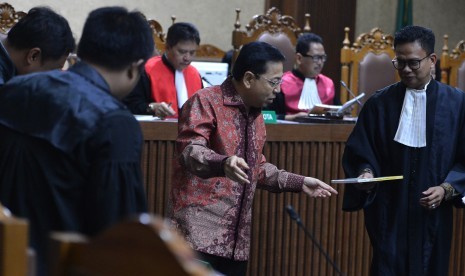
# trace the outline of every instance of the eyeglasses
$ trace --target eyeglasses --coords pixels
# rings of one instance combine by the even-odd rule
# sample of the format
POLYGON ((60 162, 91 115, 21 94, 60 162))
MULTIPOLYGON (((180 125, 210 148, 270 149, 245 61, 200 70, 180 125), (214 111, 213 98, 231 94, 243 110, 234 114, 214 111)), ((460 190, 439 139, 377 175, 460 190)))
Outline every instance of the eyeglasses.
POLYGON ((327 61, 327 57, 326 53, 325 55, 312 55, 300 53, 303 57, 308 57, 312 58, 313 62, 316 62, 320 61, 325 62, 327 61))
MULTIPOLYGON (((266 80, 271 87, 271 88, 275 89, 277 87, 282 83, 282 79, 272 80, 269 79, 263 76, 261 76, 262 77, 266 80)), ((257 79, 260 78, 260 75, 256 74, 255 75, 257 79)))
POLYGON ((397 60, 399 59, 397 59, 391 60, 394 67, 398 70, 400 70, 404 69, 406 65, 412 70, 417 70, 420 68, 421 62, 422 61, 427 58, 431 56, 429 55, 428 55, 421 59, 397 60))

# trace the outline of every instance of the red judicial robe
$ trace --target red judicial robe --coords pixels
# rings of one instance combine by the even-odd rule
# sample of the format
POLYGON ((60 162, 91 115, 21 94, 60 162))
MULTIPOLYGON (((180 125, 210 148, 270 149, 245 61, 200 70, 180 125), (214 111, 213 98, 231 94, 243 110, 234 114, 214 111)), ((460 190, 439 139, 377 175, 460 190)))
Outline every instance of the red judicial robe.
MULTIPOLYGON (((148 60, 145 66, 146 72, 150 80, 151 85, 150 89, 151 89, 152 96, 155 102, 162 102, 171 103, 171 106, 178 115, 178 107, 177 94, 175 84, 175 75, 173 70, 164 63, 161 56, 157 56, 148 60)), ((183 73, 188 93, 188 97, 190 97, 196 92, 202 88, 202 83, 199 72, 191 64, 183 70, 183 73)))

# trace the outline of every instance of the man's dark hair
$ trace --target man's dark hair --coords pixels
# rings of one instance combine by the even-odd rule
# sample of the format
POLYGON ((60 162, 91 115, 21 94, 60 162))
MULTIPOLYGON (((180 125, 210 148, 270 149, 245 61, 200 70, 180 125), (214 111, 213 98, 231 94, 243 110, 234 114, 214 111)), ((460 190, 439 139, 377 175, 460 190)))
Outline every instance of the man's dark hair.
POLYGON ((136 11, 130 12, 126 9, 122 7, 105 7, 94 10, 90 13, 85 23, 80 41, 78 47, 77 56, 83 60, 108 68, 116 70, 120 70, 141 59, 146 60, 151 57, 154 51, 154 43, 151 30, 146 19, 141 13, 136 11))
POLYGON ((310 43, 316 43, 323 44, 323 40, 320 36, 313 33, 302 33, 298 38, 296 46, 296 53, 299 53, 304 55, 307 54, 310 49, 310 43))
POLYGON ((180 23, 175 23, 169 27, 167 34, 167 36, 166 43, 167 47, 173 47, 178 43, 181 41, 194 41, 198 46, 200 43, 200 36, 198 31, 196 27, 192 24, 191 23, 179 22, 180 23))
POLYGON ((395 33, 394 44, 394 49, 398 45, 402 45, 408 43, 418 42, 422 48, 429 55, 434 53, 435 41, 435 36, 431 29, 419 26, 414 26, 410 25, 403 28, 395 33))
POLYGON ((15 24, 8 33, 7 38, 8 42, 12 47, 20 50, 25 49, 40 48, 42 61, 51 60, 57 60, 65 56, 74 51, 76 44, 71 30, 67 20, 63 17, 47 7, 36 7, 31 9, 28 13, 15 24))
POLYGON ((267 62, 283 62, 285 59, 284 55, 276 48, 268 43, 262 42, 253 42, 242 46, 242 47, 238 56, 233 66, 232 74, 235 80, 241 80, 246 72, 249 71, 257 75, 265 73, 267 70, 267 62))

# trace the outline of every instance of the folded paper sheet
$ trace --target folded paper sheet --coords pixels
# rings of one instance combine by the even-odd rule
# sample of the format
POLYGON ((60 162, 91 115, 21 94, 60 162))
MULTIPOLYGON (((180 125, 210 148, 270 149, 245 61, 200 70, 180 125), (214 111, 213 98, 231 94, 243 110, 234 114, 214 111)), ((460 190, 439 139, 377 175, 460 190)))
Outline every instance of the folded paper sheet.
POLYGON ((398 180, 403 179, 403 176, 401 175, 398 176, 390 176, 371 178, 353 178, 341 179, 331 180, 331 183, 334 184, 348 184, 359 183, 378 182, 394 180, 398 180))

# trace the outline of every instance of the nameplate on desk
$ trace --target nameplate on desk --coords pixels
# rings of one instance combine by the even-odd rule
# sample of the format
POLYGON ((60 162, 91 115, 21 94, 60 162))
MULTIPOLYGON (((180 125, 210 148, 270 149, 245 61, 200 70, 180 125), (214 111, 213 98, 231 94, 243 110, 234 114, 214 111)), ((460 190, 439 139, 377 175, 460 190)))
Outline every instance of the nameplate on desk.
POLYGON ((263 110, 262 113, 262 114, 265 124, 275 124, 277 123, 277 119, 276 112, 274 111, 267 111, 263 110))

